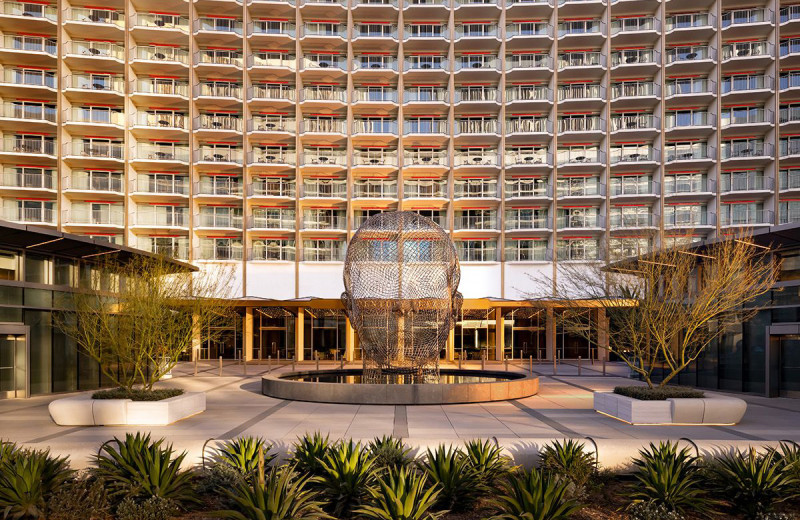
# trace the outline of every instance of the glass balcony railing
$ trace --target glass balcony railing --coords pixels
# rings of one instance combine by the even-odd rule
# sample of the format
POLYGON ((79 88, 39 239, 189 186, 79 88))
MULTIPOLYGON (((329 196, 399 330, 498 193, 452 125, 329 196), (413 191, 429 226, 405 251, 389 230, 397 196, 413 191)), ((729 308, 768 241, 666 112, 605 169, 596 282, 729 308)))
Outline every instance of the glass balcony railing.
POLYGON ((1 186, 8 188, 18 188, 33 189, 52 190, 57 188, 53 172, 48 170, 44 172, 40 171, 32 172, 18 171, 12 168, 6 168, 2 174, 1 186))
POLYGON ((125 124, 123 111, 111 110, 104 107, 90 107, 72 107, 67 113, 67 117, 68 121, 95 124, 100 124, 113 125, 121 127, 125 124))
POLYGON ((440 71, 447 72, 450 68, 449 61, 445 56, 431 55, 426 54, 424 55, 413 55, 404 59, 404 71, 440 71))
POLYGON ((185 81, 163 78, 151 78, 149 79, 137 79, 133 81, 133 93, 158 95, 188 97, 188 83, 185 81))
POLYGON ((655 64, 660 63, 661 59, 660 52, 652 49, 627 49, 624 50, 612 52, 611 61, 611 66, 613 67, 644 64, 655 64))
POLYGON ((55 224, 55 210, 51 208, 41 207, 32 208, 14 207, 4 207, 2 210, 3 219, 14 222, 29 223, 55 224))
POLYGON ((632 17, 622 17, 611 20, 611 34, 614 35, 620 33, 635 33, 660 30, 661 26, 660 20, 651 16, 636 16, 632 17))
POLYGON ((568 179, 560 179, 557 183, 556 193, 558 198, 581 197, 596 197, 605 195, 605 185, 592 178, 570 178, 568 183, 568 179))
POLYGON ((599 116, 581 116, 577 117, 561 117, 558 121, 558 133, 575 132, 596 132, 605 131, 605 120, 599 116))
POLYGON ((455 39, 457 40, 463 38, 497 38, 499 34, 497 25, 493 23, 466 23, 462 24, 456 24, 455 29, 455 39))
POLYGON ((67 41, 64 46, 66 55, 102 58, 106 58, 118 60, 124 60, 124 46, 112 42, 96 41, 67 41))
POLYGON ((255 35, 270 35, 294 37, 296 34, 296 25, 287 21, 279 20, 261 20, 257 19, 250 22, 250 34, 255 35))
POLYGON ((686 95, 691 95, 711 93, 716 92, 716 82, 705 78, 687 78, 687 79, 668 81, 666 85, 666 97, 686 95))
POLYGON ((426 166, 445 167, 449 165, 448 155, 446 151, 420 149, 422 150, 406 149, 403 154, 404 161, 403 162, 404 166, 426 166))
POLYGON ((188 32, 189 28, 189 21, 188 17, 182 16, 176 14, 162 13, 135 13, 133 16, 133 26, 136 27, 163 30, 176 30, 184 32, 188 32))
POLYGON ((70 7, 66 9, 66 19, 70 21, 91 24, 112 25, 121 28, 125 28, 125 15, 124 11, 119 11, 110 8, 80 7, 70 7))
POLYGON ((201 114, 195 118, 194 125, 194 129, 215 130, 222 130, 238 132, 242 132, 242 117, 238 115, 215 113, 201 114))
POLYGON ((301 121, 299 127, 301 134, 308 133, 347 134, 347 121, 344 119, 306 119, 301 121))
POLYGON ((396 181, 362 180, 360 181, 355 181, 353 187, 353 196, 357 198, 396 198, 398 193, 397 185, 396 181))
POLYGON ((612 115, 611 124, 611 131, 654 129, 659 128, 659 118, 653 114, 643 113, 612 115))
POLYGON ((454 181, 453 191, 454 189, 454 198, 494 198, 498 197, 498 186, 496 180, 457 180, 454 181))
POLYGON ((739 42, 723 45, 722 50, 722 60, 725 61, 733 59, 754 57, 757 56, 770 56, 774 54, 773 50, 774 46, 771 42, 763 41, 752 41, 750 42, 739 42))
POLYGON ((737 141, 723 141, 721 144, 721 160, 732 159, 740 159, 760 157, 773 156, 773 149, 771 143, 765 143, 760 140, 745 140, 737 141))
POLYGON ((774 114, 770 109, 747 107, 739 110, 723 108, 721 116, 721 125, 723 128, 731 126, 767 123, 772 123, 774 114))
POLYGON ((380 87, 380 88, 361 87, 352 89, 352 102, 355 103, 361 102, 370 103, 381 103, 385 102, 390 103, 398 103, 398 94, 397 90, 380 87))
POLYGON ((673 15, 667 17, 665 27, 667 32, 675 30, 683 30, 714 26, 716 23, 716 16, 711 13, 686 13, 684 14, 673 15))
POLYGON ((650 213, 643 212, 631 213, 622 213, 616 212, 609 215, 609 225, 612 229, 631 228, 642 228, 651 227, 655 225, 657 215, 650 213))
POLYGON ((549 153, 545 147, 540 149, 521 149, 517 150, 513 149, 505 151, 504 163, 506 167, 515 166, 525 166, 548 165, 552 165, 552 154, 549 153))
POLYGON ((3 138, 3 152, 10 153, 41 155, 55 155, 55 140, 46 140, 36 137, 26 138, 28 137, 11 137, 7 136, 3 138))
POLYGON ((255 114, 251 116, 250 123, 250 131, 263 132, 287 132, 294 133, 297 127, 295 118, 289 118, 282 115, 259 115, 255 114))
POLYGON ((311 212, 304 212, 303 221, 302 223, 303 229, 320 230, 337 230, 342 231, 346 230, 347 224, 346 218, 344 215, 324 213, 318 214, 311 212))
POLYGON ((495 119, 460 119, 456 121, 456 135, 473 134, 495 134, 499 133, 499 122, 495 119))
POLYGON ((707 60, 712 60, 716 59, 716 49, 709 46, 694 46, 688 47, 680 46, 667 49, 666 54, 666 64, 698 61, 707 60))
POLYGON ((198 85, 195 86, 195 96, 228 98, 241 99, 242 95, 242 86, 236 83, 226 81, 224 82, 202 82, 198 85))
POLYGON ((433 120, 413 119, 411 120, 406 120, 403 126, 404 130, 404 134, 448 134, 448 122, 445 120, 433 120))
POLYGON ((557 154, 557 159, 558 165, 596 163, 605 163, 605 152, 598 149, 588 149, 580 147, 581 148, 559 148, 557 154))
POLYGON ((454 218, 454 230, 499 230, 496 216, 494 212, 493 212, 482 215, 460 215, 456 214, 454 218))
POLYGON ((25 2, 3 1, 2 14, 9 16, 27 17, 34 18, 40 18, 55 22, 58 18, 58 10, 56 6, 38 2, 25 2))
POLYGON ((616 177, 612 177, 609 189, 611 196, 640 196, 657 195, 658 183, 646 179, 644 180, 631 176, 620 176, 616 177))
POLYGON ((774 84, 773 78, 765 75, 759 75, 743 74, 723 78, 721 85, 722 94, 727 94, 733 92, 743 92, 767 89, 772 89, 774 84))
POLYGON ((141 176, 137 178, 132 189, 133 192, 154 194, 175 195, 188 195, 190 190, 190 186, 187 176, 181 176, 171 175, 155 176, 141 176))
POLYGON ((668 162, 690 160, 706 160, 713 159, 715 155, 715 149, 705 143, 696 143, 689 145, 676 147, 672 146, 667 146, 666 151, 666 161, 668 162))
POLYGON ((552 69, 553 65, 553 58, 548 54, 540 53, 519 53, 517 54, 511 54, 506 56, 506 70, 509 71, 521 69, 552 69))
POLYGON ((394 120, 376 119, 374 120, 357 120, 353 121, 353 134, 382 134, 397 135, 398 129, 398 123, 394 120))
POLYGON ((195 21, 194 31, 226 33, 230 33, 238 35, 242 35, 242 24, 241 20, 236 19, 229 17, 218 17, 206 16, 204 17, 198 17, 195 21))
POLYGON ((800 53, 800 38, 791 38, 787 39, 781 40, 780 45, 780 55, 781 57, 795 54, 800 53))
POLYGON ((590 84, 578 83, 576 84, 567 84, 558 86, 558 99, 562 101, 567 100, 592 99, 605 99, 605 87, 598 84, 590 84))
POLYGON ((397 150, 378 148, 380 149, 355 150, 353 154, 353 166, 398 166, 397 155, 397 150))
POLYGON ((243 159, 243 152, 241 148, 235 147, 213 146, 201 146, 195 155, 195 160, 199 162, 230 163, 241 164, 243 159))
POLYGON ((153 62, 172 62, 184 64, 189 64, 189 50, 178 47, 153 45, 139 45, 133 48, 133 58, 136 60, 141 60, 153 62))
POLYGON ((345 180, 308 180, 303 183, 302 196, 316 198, 346 198, 347 194, 347 184, 345 180))
POLYGON ((135 159, 141 160, 164 161, 168 161, 189 162, 189 150, 188 146, 148 144, 137 144, 135 150, 135 159))
POLYGON ((64 211, 65 220, 68 224, 87 225, 99 225, 124 226, 124 209, 122 205, 103 205, 99 208, 85 207, 81 207, 77 205, 73 205, 72 209, 64 211))
POLYGON ((628 163, 645 162, 658 161, 661 152, 650 146, 634 146, 630 147, 624 146, 621 147, 615 146, 610 147, 610 164, 628 163))
POLYGON ((347 156, 345 150, 321 150, 317 151, 307 150, 302 153, 301 164, 303 166, 346 166, 347 162, 347 156))
POLYGON ((553 27, 549 23, 543 22, 517 22, 506 25, 506 38, 523 37, 548 36, 552 36, 553 27))
POLYGON ((56 108, 52 105, 46 105, 38 102, 34 103, 16 102, 3 102, 3 118, 36 121, 44 121, 56 123, 56 108))
POLYGON ((603 227, 603 217, 598 214, 573 214, 569 215, 559 215, 556 220, 557 224, 557 229, 561 230, 566 229, 575 229, 598 228, 603 227))
POLYGON ((523 240, 515 241, 510 245, 507 245, 505 249, 505 261, 510 262, 525 262, 546 261, 550 260, 551 256, 550 250, 546 248, 546 243, 543 241, 529 240, 530 245, 526 244, 522 245, 523 240))
POLYGON ((549 217, 545 215, 539 216, 533 216, 526 218, 520 217, 513 213, 508 213, 504 221, 504 227, 505 231, 520 231, 529 230, 550 229, 551 226, 549 217))
POLYGON ((337 69, 343 71, 347 71, 347 60, 334 54, 330 55, 308 56, 303 57, 301 64, 302 70, 311 69, 337 69))
POLYGON ((292 54, 281 52, 259 52, 248 55, 248 67, 262 67, 285 68, 294 71, 296 67, 296 56, 292 54))
POLYGON ((124 148, 122 144, 93 141, 74 140, 66 145, 64 152, 66 156, 93 158, 109 159, 120 160, 124 160, 124 148))
POLYGON ((206 228, 241 228, 243 223, 243 216, 238 212, 213 212, 215 211, 205 212, 201 210, 200 215, 195 215, 198 226, 206 228))
POLYGON ((635 97, 639 97, 660 96, 660 85, 654 82, 624 81, 625 82, 613 83, 612 86, 612 99, 635 97))
POLYGON ((241 181, 237 178, 229 176, 213 176, 202 178, 196 185, 196 194, 201 195, 233 197, 240 197, 243 193, 243 187, 241 181))
POLYGON ((282 147, 269 148, 257 147, 254 146, 248 158, 248 164, 259 165, 294 165, 296 162, 296 153, 294 150, 282 147))
POLYGON ((759 209, 754 209, 749 207, 745 208, 740 208, 736 207, 728 209, 724 206, 734 206, 734 204, 723 204, 723 210, 720 216, 720 226, 760 225, 773 224, 773 212, 769 210, 759 209))
POLYGON ((185 237, 139 237, 137 244, 137 248, 148 252, 180 260, 188 260, 189 254, 189 239, 185 237))
POLYGON ((558 57, 558 69, 560 70, 573 67, 600 67, 605 66, 606 62, 605 55, 600 52, 588 52, 582 51, 580 52, 572 52, 560 53, 558 57))
POLYGON ((779 12, 781 24, 800 19, 800 5, 792 5, 788 6, 781 7, 779 12))
POLYGON ((358 57, 352 61, 352 71, 367 70, 378 71, 382 70, 391 71, 398 71, 398 64, 396 59, 390 56, 381 56, 371 55, 358 57))
POLYGON ((347 95, 346 90, 341 88, 328 88, 308 87, 304 87, 301 93, 301 101, 326 101, 346 103, 347 95))
POLYGON ((156 207, 138 206, 135 216, 135 225, 139 226, 156 227, 171 227, 184 228, 189 226, 189 219, 188 208, 183 206, 167 206, 156 207))
POLYGON ((66 189, 85 191, 98 191, 118 193, 124 192, 124 185, 122 175, 120 174, 112 176, 106 175, 89 175, 76 172, 69 179, 65 179, 69 181, 66 189))
POLYGON ((783 124, 786 123, 800 121, 800 105, 789 105, 785 106, 781 106, 779 113, 779 123, 783 124))
POLYGON ((465 55, 457 56, 455 62, 455 71, 468 70, 476 70, 480 69, 489 70, 499 70, 500 64, 500 59, 494 55, 489 55, 476 54, 472 55, 465 55))
POLYGON ((772 190, 772 179, 761 175, 741 175, 733 176, 730 174, 724 175, 721 180, 720 191, 725 193, 736 192, 744 192, 753 191, 772 190))
POLYGON ((120 95, 124 94, 124 79, 118 76, 86 74, 74 74, 66 77, 65 81, 68 88, 92 91, 97 91, 112 92, 120 95))
POLYGON ((552 121, 545 117, 536 117, 534 118, 518 118, 508 119, 506 122, 506 134, 525 133, 545 133, 552 132, 552 121))
POLYGON ((57 39, 45 36, 12 34, 11 35, 4 35, 2 41, 4 49, 26 52, 39 52, 51 55, 55 55, 57 51, 57 39))
POLYGON ((745 25, 762 23, 767 22, 773 22, 774 14, 773 10, 762 8, 750 8, 748 9, 738 9, 723 12, 721 17, 722 29, 737 25, 745 25))
POLYGON ((198 253, 198 260, 215 261, 235 261, 242 260, 244 256, 244 250, 242 244, 220 245, 210 241, 201 240, 201 244, 198 253))
POLYGON ((689 194, 698 193, 709 193, 714 191, 714 182, 706 178, 707 177, 696 174, 690 175, 670 175, 666 176, 664 184, 664 193, 667 195, 689 194))
POLYGON ((270 99, 294 101, 296 92, 294 88, 286 85, 272 85, 254 84, 250 89, 250 97, 256 99, 270 99))
POLYGON ((187 118, 185 114, 176 112, 136 112, 134 119, 134 126, 140 126, 156 128, 174 128, 187 130, 187 118))
POLYGON ((705 127, 712 126, 716 121, 716 114, 712 114, 705 111, 690 111, 667 112, 665 119, 665 128, 669 130, 679 128, 705 127))
POLYGON ((262 211, 257 211, 254 208, 253 215, 249 217, 249 229, 271 229, 294 230, 296 225, 296 216, 294 211, 272 211, 268 210, 262 211))
POLYGON ((519 85, 506 88, 506 102, 521 101, 552 101, 552 90, 544 85, 519 85))
POLYGON ((448 198, 447 182, 443 180, 411 180, 405 181, 403 186, 404 192, 404 198, 448 198))
POLYGON ((520 179, 507 180, 505 186, 505 198, 525 198, 548 197, 552 196, 552 186, 546 182, 543 178, 518 178, 520 179))
POLYGON ((355 24, 353 37, 354 39, 363 38, 390 38, 397 39, 398 34, 396 25, 385 23, 359 23, 355 24))

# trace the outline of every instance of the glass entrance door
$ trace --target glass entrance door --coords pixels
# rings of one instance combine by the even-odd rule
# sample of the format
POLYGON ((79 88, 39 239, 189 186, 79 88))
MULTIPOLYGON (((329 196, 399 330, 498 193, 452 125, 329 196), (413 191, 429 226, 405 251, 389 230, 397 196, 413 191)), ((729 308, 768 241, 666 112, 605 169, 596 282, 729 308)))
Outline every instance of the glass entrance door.
POLYGON ((0 334, 0 398, 17 398, 26 397, 27 393, 27 360, 26 335, 22 334, 0 334))
POLYGON ((800 335, 786 335, 780 337, 780 373, 779 377, 780 385, 780 395, 783 396, 796 398, 800 397, 800 335))

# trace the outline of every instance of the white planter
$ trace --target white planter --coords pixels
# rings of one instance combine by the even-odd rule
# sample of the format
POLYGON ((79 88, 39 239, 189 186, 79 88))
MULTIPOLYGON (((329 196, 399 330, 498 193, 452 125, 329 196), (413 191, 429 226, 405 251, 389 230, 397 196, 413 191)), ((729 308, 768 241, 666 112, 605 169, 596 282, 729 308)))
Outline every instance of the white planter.
POLYGON ((734 397, 713 395, 702 398, 675 398, 662 401, 644 401, 608 392, 594 392, 594 407, 596 411, 635 425, 659 424, 714 425, 728 425, 737 424, 742 418, 746 412, 747 404, 744 400, 734 397))
POLYGON ((91 398, 91 392, 52 401, 48 407, 51 417, 56 424, 66 426, 119 425, 166 425, 205 411, 206 407, 206 396, 204 392, 189 392, 182 395, 158 401, 147 402, 124 399, 96 400, 91 398))

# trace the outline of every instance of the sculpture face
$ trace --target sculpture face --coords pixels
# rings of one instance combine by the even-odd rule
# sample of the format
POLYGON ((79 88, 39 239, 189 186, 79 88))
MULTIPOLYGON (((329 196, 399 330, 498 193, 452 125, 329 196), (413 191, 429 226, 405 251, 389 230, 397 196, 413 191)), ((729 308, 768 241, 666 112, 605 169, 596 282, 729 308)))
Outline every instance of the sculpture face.
POLYGON ((346 312, 361 341, 366 366, 381 371, 418 374, 438 367, 439 352, 443 349, 461 307, 462 297, 457 290, 460 279, 460 271, 455 248, 447 233, 431 220, 413 212, 386 212, 368 218, 355 234, 348 247, 344 270, 345 292, 342 297, 346 312))

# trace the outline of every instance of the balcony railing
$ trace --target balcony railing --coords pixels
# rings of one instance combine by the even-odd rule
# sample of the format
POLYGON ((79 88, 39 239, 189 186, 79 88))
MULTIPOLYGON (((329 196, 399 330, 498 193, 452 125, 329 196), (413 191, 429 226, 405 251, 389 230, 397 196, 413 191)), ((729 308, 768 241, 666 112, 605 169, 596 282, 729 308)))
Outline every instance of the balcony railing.
POLYGON ((305 212, 302 223, 303 229, 320 230, 338 230, 342 231, 346 230, 347 221, 345 215, 315 214, 305 212))
POLYGON ((242 23, 239 19, 225 18, 221 18, 208 16, 206 17, 200 17, 195 20, 194 27, 195 31, 231 33, 238 35, 242 35, 242 23))
POLYGON ((3 152, 10 153, 30 154, 41 155, 55 155, 55 142, 51 140, 45 140, 38 138, 27 138, 9 137, 7 136, 3 138, 3 152))
POLYGON ((38 189, 51 190, 56 188, 55 179, 53 173, 35 173, 19 172, 12 169, 4 169, 2 176, 2 186, 8 188, 17 188, 38 189))
POLYGON ((188 97, 188 83, 184 81, 174 80, 160 81, 156 78, 151 79, 138 79, 133 81, 133 93, 176 96, 188 97))
POLYGON ((568 183, 560 179, 557 183, 557 188, 556 193, 559 198, 580 197, 596 197, 605 195, 605 185, 596 181, 592 182, 568 183))
POLYGON ((609 215, 609 224, 612 229, 627 228, 642 228, 651 227, 655 225, 657 215, 650 213, 640 213, 626 214, 617 212, 609 215))
POLYGON ((711 13, 689 13, 670 16, 666 17, 666 30, 667 32, 675 30, 686 29, 690 29, 714 26, 716 23, 716 16, 711 13))
POLYGON ((594 99, 604 99, 606 93, 604 85, 594 84, 574 84, 558 85, 558 100, 565 100, 594 99))
POLYGON ((492 212, 491 214, 481 215, 456 215, 454 218, 454 230, 499 230, 496 216, 492 212))
POLYGON ((175 128, 187 130, 187 119, 186 114, 174 112, 136 112, 134 120, 134 126, 142 126, 156 128, 175 128))
POLYGON ((780 55, 781 57, 790 55, 800 53, 800 38, 791 38, 780 41, 780 55))
POLYGON ((505 261, 510 262, 523 262, 548 261, 552 256, 549 250, 545 246, 546 244, 542 241, 541 246, 526 247, 513 243, 505 248, 505 261))
POLYGON ((762 141, 750 140, 746 142, 733 142, 723 141, 721 147, 721 160, 732 159, 739 159, 770 156, 773 156, 773 148, 771 143, 765 143, 762 141))
POLYGON ((508 213, 504 221, 504 229, 507 231, 532 230, 545 229, 549 229, 551 225, 550 220, 548 216, 534 216, 530 218, 520 218, 512 213, 508 213))
POLYGON ((189 64, 189 54, 187 49, 169 46, 149 45, 142 46, 140 45, 133 48, 133 57, 135 59, 153 62, 174 62, 184 64, 189 64))
POLYGON ((189 185, 188 178, 183 176, 166 176, 161 178, 150 176, 139 176, 136 181, 131 191, 143 193, 173 195, 189 195, 189 185))
POLYGON ((771 9, 759 8, 751 8, 747 9, 739 9, 723 12, 721 17, 722 27, 725 28, 735 25, 747 25, 768 22, 772 22, 774 17, 774 13, 771 9))
POLYGON ((686 194, 697 193, 708 193, 714 191, 714 184, 712 180, 700 176, 684 177, 676 175, 670 175, 665 178, 664 187, 664 191, 666 195, 686 194))
POLYGON ((216 147, 200 146, 200 148, 195 155, 195 160, 199 162, 232 163, 241 164, 243 160, 243 152, 241 148, 233 147, 216 147))
POLYGON ((722 50, 722 61, 740 58, 746 58, 756 56, 770 56, 774 54, 774 46, 771 42, 763 41, 757 41, 753 42, 739 42, 723 45, 722 50))
POLYGON ((122 205, 106 205, 102 209, 98 209, 73 205, 72 209, 64 211, 64 221, 70 224, 87 225, 99 225, 124 226, 124 209, 122 205))
POLYGON ((627 49, 625 50, 612 52, 611 67, 642 64, 651 64, 660 63, 661 59, 661 55, 659 51, 651 49, 627 49))
POLYGON ((288 181, 282 178, 254 178, 249 187, 249 193, 251 196, 274 197, 294 198, 296 190, 294 181, 288 181))
POLYGON ((300 133, 327 133, 346 134, 347 131, 346 126, 347 123, 345 119, 306 119, 300 122, 300 133))
POLYGON ((172 14, 135 13, 133 16, 133 26, 138 27, 165 30, 178 30, 184 32, 188 32, 189 28, 189 21, 188 17, 172 14))
POLYGON ((172 161, 189 162, 189 150, 188 146, 153 145, 145 144, 137 144, 135 150, 135 159, 143 160, 166 161, 172 161))
POLYGON ((552 101, 552 91, 550 88, 543 85, 527 86, 520 85, 506 88, 506 102, 519 101, 552 101))
POLYGON ((494 55, 474 55, 462 55, 457 57, 455 61, 455 71, 466 70, 479 70, 477 69, 499 70, 500 64, 500 59, 494 55))
POLYGON ((136 248, 149 252, 180 260, 187 260, 189 255, 189 238, 177 238, 176 240, 165 243, 158 243, 154 237, 139 237, 136 248))
POLYGON ((250 34, 257 35, 274 35, 294 37, 296 34, 296 25, 287 21, 267 20, 259 20, 257 19, 250 22, 250 34))
POLYGON ((648 180, 637 180, 629 182, 623 177, 612 177, 610 188, 610 192, 611 196, 624 196, 628 195, 632 196, 657 195, 658 183, 648 180))
POLYGON ((69 41, 65 43, 65 54, 70 55, 109 58, 117 60, 124 60, 124 46, 110 42, 98 41, 69 41))
POLYGON ((682 82, 672 81, 667 82, 666 96, 669 97, 674 96, 712 93, 716 91, 716 82, 705 78, 692 78, 687 81, 682 82))
POLYGON ((235 261, 243 259, 243 247, 240 245, 227 245, 223 246, 213 243, 207 243, 202 240, 198 254, 199 260, 214 261, 235 261))
POLYGON ((403 155, 404 159, 403 166, 448 166, 449 164, 448 155, 446 151, 414 150, 405 150, 403 155))
POLYGON ((311 69, 338 69, 342 71, 346 71, 347 64, 347 60, 336 55, 322 55, 320 56, 303 57, 301 64, 302 70, 311 69))
POLYGON ((469 134, 495 134, 499 133, 499 125, 497 119, 461 119, 456 121, 456 135, 469 134))
POLYGON ((559 215, 557 218, 557 229, 575 229, 598 228, 603 227, 603 217, 598 214, 574 214, 572 215, 559 215))
POLYGON ((524 198, 547 197, 552 196, 552 185, 542 181, 537 182, 537 179, 516 179, 514 180, 507 180, 505 186, 505 198, 524 198))
POLYGON ((625 81, 625 82, 616 83, 612 84, 612 99, 615 99, 631 97, 637 97, 660 96, 660 85, 654 82, 625 81))
POLYGON ((122 175, 114 176, 102 176, 73 174, 72 177, 68 178, 69 183, 66 189, 86 191, 98 191, 120 193, 124 192, 124 185, 122 175))
POLYGON ((712 60, 716 59, 716 49, 709 46, 695 46, 691 47, 681 47, 666 49, 667 58, 666 63, 668 64, 686 62, 708 60, 712 60))
POLYGON ((549 23, 543 22, 518 22, 509 24, 506 27, 506 38, 523 37, 546 36, 551 36, 553 28, 549 23))
POLYGON ((295 132, 297 127, 295 119, 286 117, 282 115, 251 115, 249 131, 274 132, 295 132))
POLYGON ((243 223, 243 218, 241 214, 226 212, 219 213, 215 212, 205 212, 201 211, 201 214, 195 215, 198 226, 206 228, 241 228, 243 223))
POLYGON ((384 56, 371 55, 358 57, 352 61, 352 71, 365 70, 373 70, 377 71, 381 70, 396 71, 398 70, 398 64, 396 58, 389 56, 384 56))
POLYGON ((346 90, 341 88, 326 88, 304 87, 301 93, 301 101, 329 101, 345 103, 347 98, 346 90))
POLYGON ((481 180, 456 180, 454 183, 454 198, 496 198, 498 195, 498 188, 496 180, 485 181, 481 180))
POLYGON ((715 148, 704 143, 703 143, 702 144, 689 147, 683 147, 679 148, 671 147, 667 147, 666 152, 666 161, 668 162, 684 160, 704 160, 713 159, 715 156, 715 148))
POLYGON ((294 230, 296 225, 296 217, 294 211, 269 212, 257 212, 254 208, 254 213, 249 219, 249 229, 271 229, 294 230))
POLYGON ((45 36, 29 35, 19 35, 13 34, 11 35, 4 35, 2 40, 4 49, 9 50, 13 50, 27 52, 40 52, 52 55, 55 55, 57 51, 57 39, 45 36))
POLYGON ((779 12, 781 24, 791 21, 800 19, 800 5, 791 5, 789 6, 781 7, 779 12))
POLYGON ((195 119, 194 129, 220 130, 225 130, 238 132, 242 131, 242 119, 240 115, 220 114, 210 113, 212 114, 201 114, 195 119))
POLYGON ((720 217, 720 226, 750 225, 769 224, 773 224, 773 212, 769 210, 759 209, 752 209, 748 208, 743 210, 738 208, 729 208, 725 211, 727 204, 723 204, 723 212, 720 217))
POLYGON ((448 122, 445 120, 418 120, 414 119, 405 121, 403 126, 404 128, 404 134, 448 134, 448 122))
POLYGON ((90 107, 74 107, 69 110, 66 115, 66 119, 71 122, 77 122, 95 124, 104 124, 113 125, 121 127, 124 126, 124 115, 122 111, 108 110, 110 109, 88 106, 90 107))
POLYGON ((557 154, 558 165, 573 164, 596 163, 605 163, 605 152, 597 149, 571 148, 559 148, 557 154))
POLYGON ((651 146, 640 146, 631 148, 625 147, 618 147, 612 146, 610 149, 610 164, 645 162, 657 161, 660 156, 660 152, 651 146))
POLYGON ((667 112, 665 120, 665 128, 668 129, 712 126, 716 120, 716 114, 711 114, 704 111, 690 111, 683 113, 667 112))
POLYGON ((317 182, 308 181, 304 182, 302 195, 303 197, 322 198, 346 198, 347 194, 347 184, 345 180, 334 180, 330 181, 315 181, 317 182))
POLYGON ((2 209, 3 219, 15 222, 30 223, 36 223, 55 224, 55 210, 41 207, 37 208, 5 207, 2 209))
POLYGON ((643 113, 633 114, 613 115, 611 121, 611 130, 614 131, 631 130, 654 129, 659 127, 659 118, 653 114, 643 113))
POLYGON ((114 25, 120 28, 125 28, 125 13, 122 11, 118 11, 111 9, 104 8, 80 7, 71 7, 66 9, 66 19, 70 21, 92 24, 114 25))
POLYGON ((274 67, 287 68, 293 71, 296 66, 296 56, 292 54, 277 52, 272 52, 268 53, 259 53, 248 55, 248 67, 274 67))
POLYGON ((454 99, 456 103, 463 102, 498 102, 500 99, 499 90, 494 88, 472 88, 468 87, 466 88, 460 88, 455 91, 454 99))
POLYGON ((362 181, 356 181, 353 186, 353 196, 357 198, 396 198, 398 193, 396 181, 378 181, 364 180, 362 181))
POLYGON ((505 166, 523 166, 546 165, 552 165, 552 154, 545 149, 537 149, 533 150, 508 150, 505 155, 504 162, 505 166))
POLYGON ((38 121, 56 122, 56 110, 55 106, 40 104, 3 102, 3 118, 38 121))
POLYGON ((397 26, 392 24, 374 24, 368 22, 364 23, 359 23, 355 24, 353 38, 397 38, 397 26))
POLYGON ((766 123, 772 123, 774 118, 772 110, 761 108, 746 108, 742 110, 723 109, 721 117, 721 123, 722 127, 766 123))
POLYGON ((647 17, 629 17, 612 19, 611 24, 611 34, 614 35, 618 33, 634 33, 650 31, 659 31, 661 27, 660 19, 649 16, 647 17))
POLYGON ((11 16, 38 18, 43 18, 55 22, 58 18, 58 10, 56 6, 37 2, 26 2, 4 1, 2 11, 4 15, 11 16))
POLYGON ((398 99, 398 94, 397 90, 384 88, 377 89, 371 88, 356 88, 352 90, 352 102, 384 102, 397 103, 398 99))
POLYGON ((720 191, 725 193, 732 192, 760 191, 765 190, 772 190, 773 183, 771 178, 765 177, 762 175, 751 175, 731 177, 730 175, 724 175, 721 180, 720 191))
POLYGON ((499 34, 497 25, 493 23, 468 23, 463 24, 456 24, 455 29, 455 39, 457 40, 463 38, 497 38, 499 34))
POLYGON ((195 96, 231 98, 241 99, 242 95, 242 88, 239 84, 225 81, 227 82, 202 82, 198 85, 195 86, 195 96))
POLYGON ((734 92, 744 92, 757 90, 772 89, 774 85, 773 77, 762 75, 752 75, 746 74, 723 78, 721 88, 723 94, 734 92))
POLYGON ((524 54, 511 54, 506 56, 506 70, 508 71, 520 69, 538 69, 536 68, 552 69, 553 65, 553 59, 551 55, 542 53, 526 53, 524 54))
POLYGON ((295 88, 285 85, 263 85, 255 84, 251 87, 250 94, 251 98, 265 99, 286 100, 293 101, 295 98, 295 88))
POLYGON ((407 71, 449 71, 450 68, 448 59, 444 56, 437 56, 425 55, 413 56, 413 55, 404 59, 404 70, 407 71))
POLYGON ((397 155, 397 149, 391 149, 379 148, 377 149, 355 150, 353 154, 353 166, 398 166, 397 155))
POLYGON ((158 227, 176 227, 181 228, 188 227, 189 223, 188 207, 175 207, 171 206, 167 209, 161 208, 138 206, 135 218, 135 225, 139 226, 158 227))
POLYGON ((224 176, 213 180, 208 178, 200 180, 196 185, 196 193, 200 195, 220 196, 233 197, 238 197, 242 196, 243 190, 242 183, 236 178, 224 176))
POLYGON ((397 135, 398 129, 398 123, 394 120, 389 120, 378 119, 374 120, 357 120, 353 121, 353 134, 384 134, 397 135))
POLYGON ((448 198, 447 182, 443 180, 415 180, 413 181, 405 181, 403 186, 404 190, 404 198, 448 198))
POLYGON ((74 140, 70 143, 66 143, 64 150, 65 155, 69 156, 93 158, 98 158, 120 160, 124 159, 124 149, 122 144, 91 141, 74 140))
POLYGON ((606 62, 604 53, 598 52, 582 52, 572 52, 560 53, 558 57, 558 68, 559 70, 571 67, 598 67, 605 66, 606 62))
POLYGON ((113 92, 122 95, 124 92, 124 81, 122 77, 102 75, 90 75, 74 74, 66 77, 65 81, 68 88, 93 91, 98 91, 113 92))
POLYGON ((605 120, 599 116, 588 116, 584 117, 563 117, 558 120, 558 133, 573 132, 596 132, 605 131, 605 120))
POLYGON ((274 149, 265 149, 254 147, 249 155, 248 160, 249 164, 259 165, 257 164, 294 165, 296 162, 296 151, 283 148, 272 150, 274 149))
POLYGON ((680 209, 668 212, 663 216, 664 227, 679 227, 690 228, 698 226, 703 226, 714 225, 715 221, 715 215, 705 210, 699 211, 687 211, 680 209))

